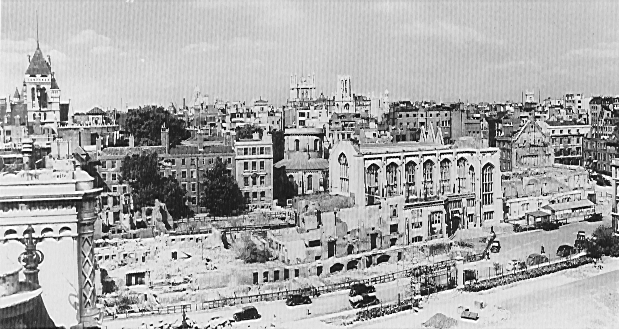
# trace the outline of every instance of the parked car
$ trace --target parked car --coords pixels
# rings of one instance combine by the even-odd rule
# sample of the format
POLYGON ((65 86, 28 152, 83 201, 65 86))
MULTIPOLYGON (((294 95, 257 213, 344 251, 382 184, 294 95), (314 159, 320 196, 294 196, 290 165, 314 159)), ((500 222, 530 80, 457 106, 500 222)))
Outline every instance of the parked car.
POLYGON ((371 293, 367 293, 367 294, 358 295, 350 297, 349 300, 350 303, 353 308, 361 308, 379 304, 380 302, 375 295, 376 294, 371 293))
POLYGON ((495 240, 492 244, 490 248, 490 251, 493 253, 499 253, 501 249, 501 245, 499 241, 495 240))
POLYGON ((575 249, 573 246, 567 245, 561 245, 557 250, 557 256, 562 257, 566 257, 570 255, 575 253, 575 249))
POLYGON ((533 253, 529 255, 526 261, 527 266, 531 266, 538 265, 540 264, 549 262, 549 260, 547 256, 533 253))
POLYGON ((309 296, 304 295, 300 294, 291 294, 293 295, 289 295, 285 303, 286 303, 287 306, 294 306, 304 304, 311 304, 312 302, 309 296))
POLYGON ((234 321, 238 321, 256 319, 260 318, 260 315, 257 310, 254 306, 245 306, 247 307, 243 307, 240 311, 236 312, 233 316, 234 321))
POLYGON ((376 292, 376 290, 374 286, 365 284, 363 283, 356 283, 351 286, 351 287, 349 295, 351 297, 364 294, 372 293, 376 292))
POLYGON ((595 213, 588 216, 587 216, 585 220, 589 222, 598 222, 603 220, 602 214, 600 213, 595 213))

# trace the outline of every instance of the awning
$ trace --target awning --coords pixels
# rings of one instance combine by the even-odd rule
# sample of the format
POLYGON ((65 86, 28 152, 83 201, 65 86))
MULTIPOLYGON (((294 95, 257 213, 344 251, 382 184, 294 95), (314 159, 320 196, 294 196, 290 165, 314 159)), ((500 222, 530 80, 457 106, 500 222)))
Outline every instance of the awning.
POLYGON ((550 204, 545 207, 549 208, 554 211, 561 211, 571 209, 581 208, 592 207, 596 205, 588 199, 583 199, 585 200, 580 200, 572 202, 568 202, 556 204, 550 204))

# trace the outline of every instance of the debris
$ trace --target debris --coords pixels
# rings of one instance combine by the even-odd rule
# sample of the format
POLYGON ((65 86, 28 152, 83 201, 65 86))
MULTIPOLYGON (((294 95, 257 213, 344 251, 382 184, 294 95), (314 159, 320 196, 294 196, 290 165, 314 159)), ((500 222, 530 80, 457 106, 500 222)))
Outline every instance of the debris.
POLYGON ((433 316, 427 321, 423 323, 423 326, 427 328, 444 329, 448 329, 453 327, 457 325, 457 320, 456 320, 445 315, 441 313, 438 313, 433 316))
POLYGON ((485 302, 481 301, 475 301, 474 303, 476 307, 479 307, 477 308, 482 309, 486 307, 488 305, 485 302))

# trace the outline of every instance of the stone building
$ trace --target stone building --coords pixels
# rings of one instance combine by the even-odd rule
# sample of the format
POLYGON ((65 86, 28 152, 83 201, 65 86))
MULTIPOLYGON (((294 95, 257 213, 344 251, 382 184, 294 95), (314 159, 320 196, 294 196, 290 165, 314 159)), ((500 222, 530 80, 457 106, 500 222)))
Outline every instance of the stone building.
POLYGON ((98 283, 95 279, 95 270, 93 228, 97 212, 97 200, 101 190, 93 187, 93 178, 79 168, 75 168, 72 160, 47 162, 47 168, 36 170, 25 170, 14 173, 0 173, 0 254, 16 260, 24 250, 21 240, 24 236, 27 228, 30 224, 34 230, 33 237, 39 241, 36 246, 44 255, 44 261, 40 264, 39 283, 46 288, 41 295, 51 318, 56 325, 68 328, 85 321, 96 313, 96 300, 95 287, 98 283))
POLYGON ((284 159, 275 164, 275 168, 283 168, 289 180, 294 183, 297 188, 297 194, 302 195, 325 191, 325 184, 328 171, 328 160, 324 158, 324 149, 323 145, 325 133, 323 129, 319 128, 294 128, 285 130, 284 135, 284 159))
POLYGON ((584 164, 583 157, 583 144, 584 140, 587 136, 592 126, 577 123, 576 121, 546 121, 539 123, 546 135, 550 136, 551 143, 555 158, 555 163, 570 165, 577 165, 581 166, 584 164))
POLYGON ((271 209, 273 198, 273 151, 272 136, 265 131, 261 137, 259 133, 254 133, 251 139, 241 139, 236 141, 234 145, 236 163, 235 164, 236 180, 246 200, 250 210, 259 209, 271 209))
POLYGON ((527 121, 517 133, 513 136, 496 137, 496 146, 501 150, 500 163, 500 171, 505 172, 515 170, 519 168, 540 167, 546 167, 551 166, 554 162, 554 152, 551 143, 550 137, 544 132, 538 121, 534 120, 532 121, 527 121))

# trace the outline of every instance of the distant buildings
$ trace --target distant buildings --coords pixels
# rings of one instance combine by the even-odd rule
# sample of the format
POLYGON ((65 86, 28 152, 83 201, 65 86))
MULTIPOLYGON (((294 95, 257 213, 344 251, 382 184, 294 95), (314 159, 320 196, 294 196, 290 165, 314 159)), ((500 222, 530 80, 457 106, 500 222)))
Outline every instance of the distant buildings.
POLYGON ((543 130, 538 121, 527 121, 523 127, 513 137, 509 136, 499 137, 496 138, 496 146, 501 150, 500 163, 500 170, 503 172, 515 170, 519 168, 552 166, 554 162, 554 151, 551 145, 551 139, 543 130))
POLYGON ((583 149, 583 144, 584 138, 588 135, 591 128, 589 125, 579 124, 574 121, 547 121, 539 123, 546 135, 550 136, 551 143, 554 153, 555 159, 555 163, 570 165, 584 166, 583 149))

